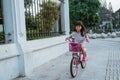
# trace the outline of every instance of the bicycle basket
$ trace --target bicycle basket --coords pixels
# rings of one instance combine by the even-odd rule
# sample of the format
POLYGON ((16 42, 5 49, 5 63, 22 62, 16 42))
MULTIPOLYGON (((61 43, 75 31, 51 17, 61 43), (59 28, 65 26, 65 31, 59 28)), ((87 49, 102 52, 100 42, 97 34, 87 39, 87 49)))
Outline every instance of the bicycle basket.
POLYGON ((72 52, 80 52, 80 44, 74 42, 70 42, 69 45, 69 51, 72 52))

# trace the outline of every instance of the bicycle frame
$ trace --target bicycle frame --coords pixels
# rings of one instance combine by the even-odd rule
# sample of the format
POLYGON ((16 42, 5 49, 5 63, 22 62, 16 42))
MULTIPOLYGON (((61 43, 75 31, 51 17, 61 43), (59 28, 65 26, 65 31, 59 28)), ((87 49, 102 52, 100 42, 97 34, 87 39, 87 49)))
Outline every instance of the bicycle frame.
POLYGON ((74 57, 78 59, 78 61, 82 61, 83 54, 81 53, 83 52, 79 52, 75 53, 73 51, 72 56, 73 57, 74 57))

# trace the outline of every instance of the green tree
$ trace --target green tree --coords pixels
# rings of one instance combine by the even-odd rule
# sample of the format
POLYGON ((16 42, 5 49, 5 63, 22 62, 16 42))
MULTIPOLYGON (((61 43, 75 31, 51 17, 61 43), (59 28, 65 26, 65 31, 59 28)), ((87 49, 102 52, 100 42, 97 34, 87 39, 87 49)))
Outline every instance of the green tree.
POLYGON ((24 6, 25 8, 29 8, 32 4, 33 3, 32 0, 24 0, 24 6))
POLYGON ((74 25, 75 21, 80 20, 83 22, 86 27, 97 26, 99 24, 100 20, 99 15, 97 14, 99 10, 100 4, 99 0, 69 0, 70 12, 70 20, 71 30, 73 26, 73 23, 74 25))
POLYGON ((30 13, 32 12, 25 12, 26 27, 28 29, 35 29, 36 28, 36 24, 34 16, 30 13))
POLYGON ((103 6, 102 5, 99 9, 99 14, 101 21, 102 24, 102 21, 107 21, 105 20, 109 21, 110 19, 110 11, 106 8, 103 6))
POLYGON ((38 14, 37 14, 35 18, 36 20, 36 24, 38 29, 42 29, 42 31, 47 32, 52 31, 52 29, 56 21, 57 20, 58 20, 60 12, 59 6, 55 3, 57 2, 53 2, 49 0, 50 1, 45 2, 47 1, 43 1, 42 4, 40 4, 41 9, 38 14))
POLYGON ((107 34, 107 32, 112 32, 113 28, 112 30, 112 24, 111 23, 107 23, 105 26, 105 30, 107 34))
POLYGON ((36 28, 35 20, 33 15, 32 14, 30 10, 32 5, 33 5, 34 1, 33 3, 33 0, 24 0, 25 13, 26 27, 27 29, 31 29, 36 28))

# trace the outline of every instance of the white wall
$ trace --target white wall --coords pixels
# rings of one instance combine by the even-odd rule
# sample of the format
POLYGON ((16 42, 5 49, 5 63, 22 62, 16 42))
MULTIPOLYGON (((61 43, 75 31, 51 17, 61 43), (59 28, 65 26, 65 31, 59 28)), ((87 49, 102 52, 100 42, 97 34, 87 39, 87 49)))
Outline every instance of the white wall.
POLYGON ((25 58, 25 68, 26 66, 25 71, 28 76, 36 67, 37 67, 45 63, 45 62, 49 62, 48 61, 57 57, 61 55, 62 54, 66 53, 68 50, 68 46, 66 42, 65 41, 65 37, 67 36, 60 36, 62 37, 58 37, 46 39, 37 40, 28 42, 27 45, 26 49, 24 50, 26 51, 24 56, 25 58))
MULTIPOLYGON (((24 56, 24 60, 25 76, 26 76, 30 75, 33 70, 37 67, 52 59, 53 59, 67 52, 68 50, 68 46, 66 42, 65 41, 66 36, 61 36, 52 38, 38 40, 28 41, 26 45, 26 46, 23 47, 24 56)), ((19 63, 20 63, 18 58, 19 58, 20 53, 18 51, 20 50, 18 50, 16 45, 14 44, 9 44, 5 45, 1 45, 0 48, 0 72, 1 70, 0 75, 0 80, 9 80, 19 76, 20 68, 19 63)))
POLYGON ((18 52, 16 48, 16 45, 14 44, 11 44, 7 45, 0 45, 0 80, 9 80, 18 76, 19 76, 19 71, 18 60, 18 56, 19 56, 18 52))

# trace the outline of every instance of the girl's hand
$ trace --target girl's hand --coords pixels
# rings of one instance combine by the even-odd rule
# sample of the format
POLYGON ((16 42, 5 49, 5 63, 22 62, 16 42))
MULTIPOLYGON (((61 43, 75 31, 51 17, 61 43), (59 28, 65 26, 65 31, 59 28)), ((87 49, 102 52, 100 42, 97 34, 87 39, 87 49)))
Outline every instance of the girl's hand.
POLYGON ((90 43, 89 42, 89 39, 87 38, 86 37, 86 42, 90 43))
POLYGON ((65 40, 66 41, 71 39, 69 38, 68 36, 65 40))
POLYGON ((89 38, 88 35, 84 36, 86 37, 86 42, 90 43, 89 42, 89 38))

